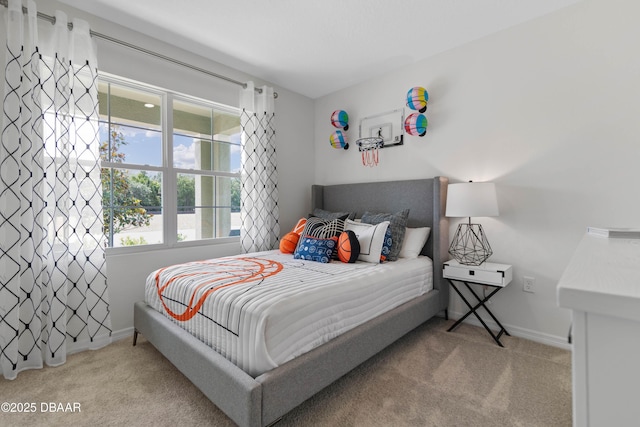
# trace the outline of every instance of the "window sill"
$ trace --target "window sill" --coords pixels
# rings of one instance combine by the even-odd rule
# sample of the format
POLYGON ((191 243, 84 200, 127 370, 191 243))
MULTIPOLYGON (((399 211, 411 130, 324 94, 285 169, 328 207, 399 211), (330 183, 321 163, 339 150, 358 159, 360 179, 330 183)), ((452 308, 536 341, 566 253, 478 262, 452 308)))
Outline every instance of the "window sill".
POLYGON ((108 248, 105 251, 107 256, 114 255, 132 254, 166 250, 182 249, 185 248, 214 246, 228 244, 240 243, 240 237, 236 236, 231 237, 227 237, 194 241, 190 241, 178 242, 174 244, 154 244, 108 248))

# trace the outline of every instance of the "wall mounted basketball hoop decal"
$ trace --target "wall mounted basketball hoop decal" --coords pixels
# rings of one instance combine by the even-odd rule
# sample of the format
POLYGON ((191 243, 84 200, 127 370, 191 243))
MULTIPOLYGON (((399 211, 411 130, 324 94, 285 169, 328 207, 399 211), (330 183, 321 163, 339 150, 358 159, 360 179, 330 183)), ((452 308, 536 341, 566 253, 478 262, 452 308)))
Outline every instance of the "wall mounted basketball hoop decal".
POLYGON ((379 159, 379 150, 383 148, 394 146, 403 145, 404 125, 404 109, 397 109, 391 111, 367 117, 360 120, 359 133, 359 138, 356 142, 359 151, 361 152, 363 165, 368 166, 377 166, 379 159))
POLYGON ((383 147, 383 142, 382 138, 378 137, 369 137, 365 138, 362 138, 357 141, 359 151, 361 152, 362 162, 364 166, 368 166, 372 167, 378 165, 379 157, 379 149, 383 147))

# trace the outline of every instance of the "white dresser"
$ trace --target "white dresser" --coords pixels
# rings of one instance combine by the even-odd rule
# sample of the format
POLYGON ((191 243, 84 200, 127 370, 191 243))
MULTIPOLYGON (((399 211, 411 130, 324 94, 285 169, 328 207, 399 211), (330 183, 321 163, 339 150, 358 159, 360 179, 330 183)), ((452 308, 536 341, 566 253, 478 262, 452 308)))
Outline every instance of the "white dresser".
POLYGON ((627 239, 599 237, 586 234, 580 243, 561 278, 557 289, 559 306, 572 309, 573 375, 573 426, 585 427, 614 426, 640 426, 640 402, 638 398, 640 387, 640 239, 627 239))

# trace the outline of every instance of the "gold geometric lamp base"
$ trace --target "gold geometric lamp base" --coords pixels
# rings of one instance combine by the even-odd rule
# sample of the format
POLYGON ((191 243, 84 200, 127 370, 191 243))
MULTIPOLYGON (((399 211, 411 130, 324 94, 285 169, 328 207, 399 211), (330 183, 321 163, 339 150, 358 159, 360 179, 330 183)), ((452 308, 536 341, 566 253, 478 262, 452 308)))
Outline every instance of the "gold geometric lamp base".
POLYGON ((462 223, 458 227, 451 244, 449 248, 449 253, 460 263, 464 265, 470 265, 477 266, 483 263, 493 254, 492 250, 480 224, 462 223))

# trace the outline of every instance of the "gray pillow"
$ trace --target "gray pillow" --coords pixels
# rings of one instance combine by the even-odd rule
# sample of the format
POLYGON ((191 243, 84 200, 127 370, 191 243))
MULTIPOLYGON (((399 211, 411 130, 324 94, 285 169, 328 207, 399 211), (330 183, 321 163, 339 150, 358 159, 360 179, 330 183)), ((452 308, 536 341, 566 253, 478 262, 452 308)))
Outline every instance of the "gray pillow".
POLYGON ((392 213, 377 213, 365 212, 362 217, 362 222, 375 225, 384 221, 390 221, 390 226, 392 237, 392 244, 388 259, 390 261, 396 261, 401 250, 407 224, 408 221, 409 209, 402 210, 403 211, 391 214, 392 213))
POLYGON ((356 214, 355 212, 332 212, 324 210, 319 208, 315 208, 311 215, 317 217, 325 219, 354 219, 356 214), (347 218, 342 218, 345 217, 347 218))

